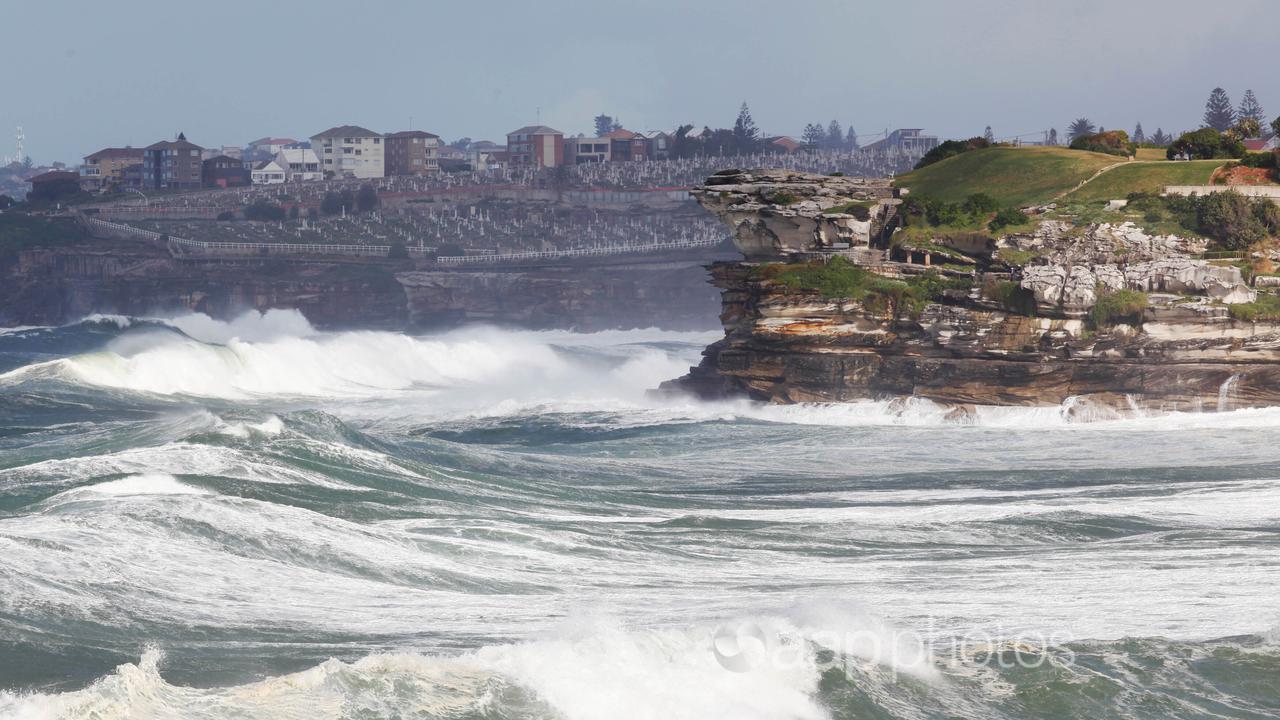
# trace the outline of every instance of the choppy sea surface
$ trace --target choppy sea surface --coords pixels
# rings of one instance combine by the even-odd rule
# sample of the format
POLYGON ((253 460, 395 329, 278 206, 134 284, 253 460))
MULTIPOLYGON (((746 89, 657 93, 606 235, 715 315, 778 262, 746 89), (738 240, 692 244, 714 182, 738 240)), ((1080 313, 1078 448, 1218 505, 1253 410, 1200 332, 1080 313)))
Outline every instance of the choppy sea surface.
POLYGON ((67 327, 0 330, 0 718, 645 718, 1276 718, 1280 705, 1280 408, 1197 414, 1091 412, 1082 407, 980 410, 960 420, 926 401, 783 407, 648 397, 646 390, 685 371, 718 332, 527 332, 482 328, 417 337, 381 332, 317 333, 298 313, 273 312, 222 323, 197 315, 163 320, 97 316, 67 327))

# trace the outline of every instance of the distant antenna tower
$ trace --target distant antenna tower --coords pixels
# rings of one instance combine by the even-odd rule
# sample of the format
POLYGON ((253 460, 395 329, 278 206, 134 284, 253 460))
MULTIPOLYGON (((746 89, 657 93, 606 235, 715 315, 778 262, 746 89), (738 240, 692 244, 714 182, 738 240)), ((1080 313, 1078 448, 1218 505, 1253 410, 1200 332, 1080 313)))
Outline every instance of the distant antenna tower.
POLYGON ((16 131, 16 154, 15 161, 19 163, 23 162, 25 157, 24 152, 24 146, 23 142, 25 138, 22 126, 17 126, 16 131))

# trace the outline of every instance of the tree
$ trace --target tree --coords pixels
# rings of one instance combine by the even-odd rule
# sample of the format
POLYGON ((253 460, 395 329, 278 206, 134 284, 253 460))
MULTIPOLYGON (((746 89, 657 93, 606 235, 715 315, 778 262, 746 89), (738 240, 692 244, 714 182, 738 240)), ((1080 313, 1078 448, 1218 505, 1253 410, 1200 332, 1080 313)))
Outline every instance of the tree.
POLYGON ((1082 136, 1091 135, 1095 134, 1097 130, 1091 121, 1085 117, 1081 117, 1069 124, 1067 131, 1067 139, 1069 143, 1082 136))
POLYGON ((390 259, 409 259, 409 253, 407 247, 403 241, 394 241, 389 245, 387 257, 390 259))
POLYGON ((827 134, 827 147, 831 149, 838 149, 842 147, 844 142, 844 135, 843 130, 839 122, 833 119, 828 125, 827 134))
POLYGON ((286 216, 286 212, 284 208, 279 205, 275 204, 263 199, 260 199, 244 209, 243 213, 246 220, 270 222, 274 222, 283 221, 286 216))
POLYGON ((1235 126, 1229 132, 1239 139, 1255 138, 1260 136, 1263 128, 1257 119, 1250 117, 1241 117, 1235 126))
POLYGON ((340 195, 337 192, 329 191, 323 197, 320 204, 320 211, 326 215, 334 215, 339 214, 342 210, 342 203, 340 195))
POLYGON ((595 129, 596 137, 602 137, 617 129, 621 129, 621 125, 611 116, 606 114, 600 114, 593 119, 595 129))
POLYGON ((995 138, 991 126, 986 126, 984 131, 983 138, 989 143, 995 143, 995 138))
POLYGON ((1250 119, 1256 120, 1260 125, 1265 122, 1263 109, 1251 89, 1247 89, 1237 112, 1239 120, 1250 119))
POLYGON ((815 148, 820 147, 825 139, 826 133, 820 124, 812 123, 806 125, 802 134, 802 142, 815 148))
POLYGON ((1158 128, 1155 134, 1150 138, 1150 143, 1156 146, 1161 147, 1167 146, 1172 141, 1171 137, 1163 132, 1162 128, 1158 128))
POLYGON ((1132 141, 1140 145, 1146 143, 1146 138, 1141 122, 1138 122, 1132 136, 1132 141))
POLYGON ((740 108, 732 133, 735 149, 740 154, 755 152, 758 144, 759 131, 752 117, 747 104, 744 100, 740 108))
POLYGON ((677 128, 672 144, 671 153, 675 158, 688 158, 697 156, 701 149, 701 143, 698 139, 688 137, 689 133, 693 130, 693 126, 688 123, 677 128))
POLYGON ((1052 146, 1056 146, 1059 144, 1058 131, 1054 128, 1050 128, 1048 135, 1048 145, 1052 146))
POLYGON ((1240 140, 1232 134, 1221 133, 1212 128, 1205 127, 1198 130, 1186 133, 1170 144, 1166 152, 1167 158, 1172 160, 1179 155, 1184 155, 1191 159, 1206 159, 1239 158, 1244 154, 1244 147, 1240 140))
POLYGON ((1203 120, 1206 127, 1212 128, 1220 132, 1224 132, 1233 126, 1236 120, 1236 113, 1226 92, 1221 87, 1217 87, 1212 90, 1206 104, 1203 120))
POLYGON ((850 150, 855 150, 859 149, 858 137, 853 126, 849 126, 847 129, 846 138, 846 148, 850 150))
POLYGON ((1280 115, 1276 119, 1271 122, 1270 126, 1273 132, 1280 135, 1280 115))
POLYGON ((365 184, 360 187, 356 197, 356 206, 360 212, 367 212, 376 208, 379 204, 379 200, 376 189, 370 184, 365 184))
POLYGON ((463 136, 448 145, 451 147, 460 150, 466 150, 472 142, 472 138, 463 136))
POLYGON ((17 201, 13 198, 6 194, 0 194, 0 210, 5 210, 15 205, 17 201))

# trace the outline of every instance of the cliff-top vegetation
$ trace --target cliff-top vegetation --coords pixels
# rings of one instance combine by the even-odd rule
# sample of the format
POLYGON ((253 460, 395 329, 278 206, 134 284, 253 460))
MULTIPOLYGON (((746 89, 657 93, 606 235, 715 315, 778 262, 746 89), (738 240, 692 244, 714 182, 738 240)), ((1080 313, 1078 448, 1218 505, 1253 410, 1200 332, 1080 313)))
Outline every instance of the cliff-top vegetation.
POLYGON ((1121 161, 1117 156, 1058 147, 990 147, 961 153, 896 178, 895 185, 909 189, 911 194, 946 202, 960 202, 975 194, 986 194, 1002 205, 1028 206, 1050 202, 1053 198, 1070 191, 1102 169, 1121 161))

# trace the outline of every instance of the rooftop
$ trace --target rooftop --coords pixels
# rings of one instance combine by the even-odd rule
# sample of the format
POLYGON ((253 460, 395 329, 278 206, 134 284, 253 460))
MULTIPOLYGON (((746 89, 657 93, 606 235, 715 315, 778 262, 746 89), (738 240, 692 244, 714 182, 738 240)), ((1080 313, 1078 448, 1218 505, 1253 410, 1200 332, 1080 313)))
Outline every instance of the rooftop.
POLYGON ((317 134, 311 137, 383 137, 381 134, 360 126, 350 125, 344 125, 340 126, 336 126, 317 134))

